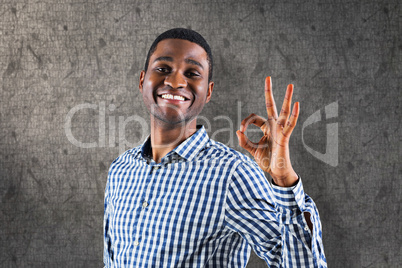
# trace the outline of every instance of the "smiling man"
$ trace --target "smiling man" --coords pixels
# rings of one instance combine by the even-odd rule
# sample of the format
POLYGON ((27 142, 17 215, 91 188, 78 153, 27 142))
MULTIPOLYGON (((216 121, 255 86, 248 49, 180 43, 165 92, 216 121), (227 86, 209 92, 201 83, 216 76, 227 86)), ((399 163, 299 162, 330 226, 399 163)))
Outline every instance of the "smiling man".
POLYGON ((317 209, 311 198, 304 193, 301 180, 292 167, 289 155, 289 138, 296 124, 299 112, 299 103, 294 104, 292 115, 290 110, 293 86, 289 84, 281 111, 278 117, 272 93, 270 77, 265 81, 265 95, 268 119, 252 114, 243 121, 237 133, 240 145, 254 157, 256 161, 209 138, 203 126, 197 125, 197 117, 211 97, 213 90, 212 74, 213 60, 210 48, 202 36, 191 30, 176 28, 163 33, 152 44, 148 54, 144 70, 140 76, 139 88, 150 114, 151 132, 149 138, 141 145, 124 153, 115 160, 110 167, 105 194, 104 239, 104 263, 106 267, 246 267, 251 249, 271 267, 327 267, 321 237, 321 225, 317 209), (260 127, 265 136, 257 143, 251 143, 244 133, 250 123, 260 127), (272 185, 265 177, 263 171, 269 173, 273 180, 272 185))

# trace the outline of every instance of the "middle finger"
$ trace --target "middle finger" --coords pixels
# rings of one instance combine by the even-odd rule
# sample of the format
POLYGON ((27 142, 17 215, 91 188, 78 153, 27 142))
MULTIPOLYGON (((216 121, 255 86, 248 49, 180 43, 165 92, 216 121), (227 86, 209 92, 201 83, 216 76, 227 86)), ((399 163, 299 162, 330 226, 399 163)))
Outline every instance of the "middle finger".
POLYGON ((293 89, 293 85, 291 84, 289 84, 287 88, 287 89, 282 107, 277 123, 278 124, 284 127, 288 119, 290 112, 291 103, 292 99, 293 89))

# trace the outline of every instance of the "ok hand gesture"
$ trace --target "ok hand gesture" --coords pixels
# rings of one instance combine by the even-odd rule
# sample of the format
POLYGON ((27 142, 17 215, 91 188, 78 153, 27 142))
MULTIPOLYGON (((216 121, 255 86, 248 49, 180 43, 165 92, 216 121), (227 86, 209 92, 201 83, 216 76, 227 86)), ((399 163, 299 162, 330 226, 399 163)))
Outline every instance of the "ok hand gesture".
POLYGON ((291 102, 293 91, 293 84, 288 85, 282 108, 278 117, 277 111, 272 91, 271 77, 267 77, 265 81, 265 98, 268 120, 262 117, 254 114, 250 115, 241 122, 240 129, 236 133, 238 137, 240 146, 247 150, 255 159, 260 168, 270 174, 275 182, 278 186, 287 187, 294 185, 297 181, 298 177, 291 165, 289 151, 289 139, 298 119, 299 113, 299 102, 294 103, 292 114, 290 115, 291 102), (250 141, 244 133, 250 124, 258 126, 263 132, 264 136, 256 143, 250 141))

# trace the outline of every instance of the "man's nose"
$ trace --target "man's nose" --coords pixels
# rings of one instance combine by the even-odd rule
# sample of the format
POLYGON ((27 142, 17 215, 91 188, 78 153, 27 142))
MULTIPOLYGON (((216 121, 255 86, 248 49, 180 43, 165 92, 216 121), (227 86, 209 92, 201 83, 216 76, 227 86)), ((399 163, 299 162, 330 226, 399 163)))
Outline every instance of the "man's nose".
POLYGON ((187 81, 183 74, 181 74, 178 72, 174 72, 169 75, 165 77, 165 85, 167 85, 173 88, 185 88, 187 85, 187 81))

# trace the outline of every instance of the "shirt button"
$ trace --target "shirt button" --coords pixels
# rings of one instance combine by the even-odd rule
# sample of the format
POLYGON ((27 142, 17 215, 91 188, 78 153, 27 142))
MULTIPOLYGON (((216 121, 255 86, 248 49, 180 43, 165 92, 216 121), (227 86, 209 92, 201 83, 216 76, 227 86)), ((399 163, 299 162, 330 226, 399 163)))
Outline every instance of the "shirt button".
POLYGON ((309 229, 307 226, 303 229, 306 231, 310 230, 309 229))
POLYGON ((145 200, 142 204, 142 207, 145 208, 149 205, 148 204, 145 200))
POLYGON ((140 244, 138 243, 140 242, 136 241, 134 242, 134 246, 138 246, 140 244))

